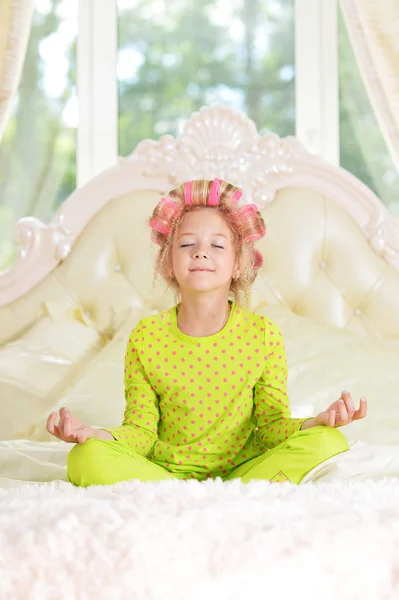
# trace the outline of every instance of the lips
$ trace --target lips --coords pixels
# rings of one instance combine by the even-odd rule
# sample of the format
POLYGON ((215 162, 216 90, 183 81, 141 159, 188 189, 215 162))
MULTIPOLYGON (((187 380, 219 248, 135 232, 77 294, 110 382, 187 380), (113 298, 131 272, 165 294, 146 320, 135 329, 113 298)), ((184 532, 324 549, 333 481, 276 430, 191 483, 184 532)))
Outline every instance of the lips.
POLYGON ((214 270, 206 268, 200 268, 200 267, 198 268, 190 269, 190 272, 198 272, 196 271, 203 272, 214 272, 214 270))

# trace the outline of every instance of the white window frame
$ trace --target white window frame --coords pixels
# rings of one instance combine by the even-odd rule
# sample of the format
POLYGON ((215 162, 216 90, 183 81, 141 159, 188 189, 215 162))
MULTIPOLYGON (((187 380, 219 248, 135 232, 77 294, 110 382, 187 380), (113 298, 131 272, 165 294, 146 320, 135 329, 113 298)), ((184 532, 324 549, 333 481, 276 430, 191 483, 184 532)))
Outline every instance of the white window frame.
POLYGON ((117 0, 79 0, 79 13, 77 53, 77 87, 79 110, 79 117, 77 139, 77 187, 79 187, 106 169, 116 164, 118 155, 118 108, 116 66, 117 44, 117 0))
MULTIPOLYGON (((79 187, 104 170, 116 164, 118 155, 118 101, 116 71, 117 45, 117 0, 79 0, 79 28, 77 50, 77 80, 79 111, 79 120, 77 140, 77 186, 79 187)), ((309 151, 334 164, 339 165, 339 126, 337 5, 339 0, 295 0, 296 122, 296 135, 309 151)))
POLYGON ((319 156, 323 159, 335 165, 339 165, 339 89, 338 66, 338 0, 295 0, 295 38, 296 82, 296 136, 303 143, 307 150, 319 156))

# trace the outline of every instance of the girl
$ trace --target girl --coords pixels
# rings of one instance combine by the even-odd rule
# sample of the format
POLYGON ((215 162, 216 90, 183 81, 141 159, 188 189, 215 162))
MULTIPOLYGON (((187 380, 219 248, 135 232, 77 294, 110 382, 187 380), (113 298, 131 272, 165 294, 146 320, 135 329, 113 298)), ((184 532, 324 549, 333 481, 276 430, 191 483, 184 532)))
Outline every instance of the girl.
POLYGON ((362 397, 358 411, 347 391, 325 411, 310 419, 291 418, 286 389, 287 367, 282 335, 277 326, 267 318, 250 312, 238 303, 242 293, 248 303, 250 287, 264 259, 253 243, 265 235, 264 222, 255 205, 237 206, 243 192, 231 184, 216 179, 212 181, 192 181, 181 185, 160 200, 151 217, 152 240, 160 246, 155 269, 180 296, 180 303, 165 312, 142 319, 133 330, 127 345, 124 374, 126 407, 122 426, 111 429, 95 429, 80 422, 65 408, 61 409, 59 422, 56 426, 56 412, 48 416, 47 429, 51 434, 67 442, 77 443, 68 455, 67 466, 68 478, 74 485, 112 484, 123 480, 204 479, 219 477, 227 481, 238 477, 244 482, 256 479, 299 483, 310 470, 330 457, 348 450, 347 439, 336 428, 366 416, 367 402, 362 397))

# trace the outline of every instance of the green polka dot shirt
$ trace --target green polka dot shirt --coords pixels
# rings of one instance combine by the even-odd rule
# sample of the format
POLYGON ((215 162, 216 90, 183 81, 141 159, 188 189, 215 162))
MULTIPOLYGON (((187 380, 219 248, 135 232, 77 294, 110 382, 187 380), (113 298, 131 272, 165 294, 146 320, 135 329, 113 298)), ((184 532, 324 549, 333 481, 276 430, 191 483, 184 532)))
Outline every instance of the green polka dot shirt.
POLYGON ((122 426, 108 430, 115 438, 132 450, 173 473, 181 479, 194 478, 199 480, 226 476, 236 467, 280 444, 300 429, 305 419, 291 418, 286 386, 287 378, 287 366, 283 338, 280 329, 266 317, 255 314, 231 302, 231 311, 225 327, 218 333, 205 337, 192 337, 178 330, 176 306, 158 315, 142 319, 131 333, 127 346, 124 374, 126 405, 122 426))

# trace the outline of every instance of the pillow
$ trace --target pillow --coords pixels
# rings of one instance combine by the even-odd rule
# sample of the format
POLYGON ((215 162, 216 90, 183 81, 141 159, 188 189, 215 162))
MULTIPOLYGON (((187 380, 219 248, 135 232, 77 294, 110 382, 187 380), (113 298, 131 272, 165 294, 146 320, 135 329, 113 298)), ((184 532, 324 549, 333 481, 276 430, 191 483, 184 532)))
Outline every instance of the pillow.
POLYGON ((43 317, 18 339, 2 346, 0 350, 0 440, 10 439, 16 435, 18 430, 29 425, 42 414, 44 409, 52 404, 56 390, 63 387, 71 378, 75 370, 81 368, 82 364, 88 361, 103 345, 101 336, 86 318, 81 308, 76 306, 67 310, 53 303, 43 305, 43 317))
POLYGON ((341 428, 351 443, 357 439, 366 443, 395 444, 399 443, 399 357, 397 353, 381 348, 378 343, 335 327, 317 323, 308 318, 298 315, 283 307, 265 305, 256 312, 266 315, 280 327, 284 335, 289 370, 288 387, 293 417, 313 416, 325 409, 338 398, 343 390, 349 391, 358 407, 360 398, 364 396, 368 401, 368 414, 366 418, 341 428))
POLYGON ((21 428, 14 437, 42 441, 54 440, 54 437, 49 434, 46 429, 46 422, 50 412, 57 411, 62 407, 66 406, 70 408, 73 415, 88 425, 95 427, 115 427, 120 425, 123 419, 125 405, 124 390, 124 358, 128 339, 131 332, 139 320, 155 312, 145 307, 138 309, 129 309, 121 318, 122 324, 109 342, 85 367, 72 383, 58 395, 57 399, 35 418, 29 427, 21 428))

